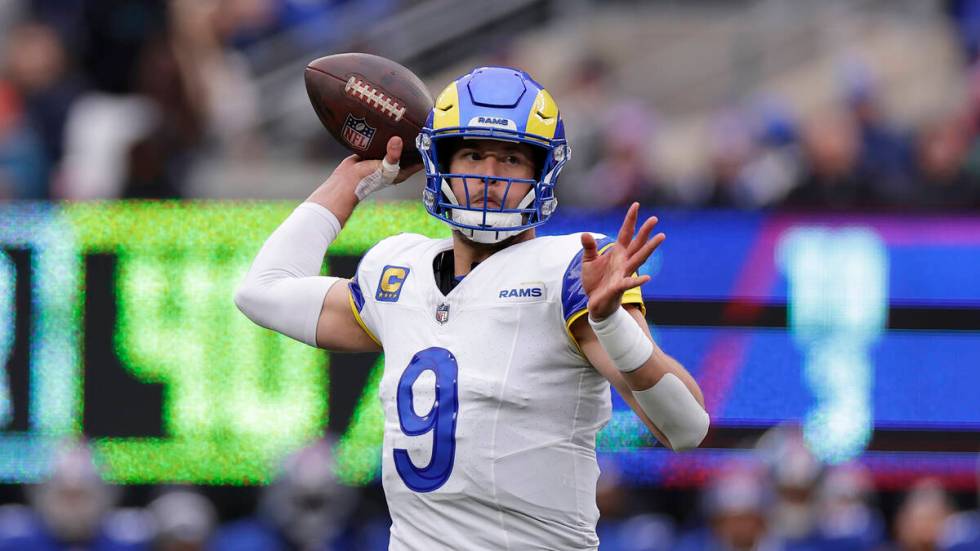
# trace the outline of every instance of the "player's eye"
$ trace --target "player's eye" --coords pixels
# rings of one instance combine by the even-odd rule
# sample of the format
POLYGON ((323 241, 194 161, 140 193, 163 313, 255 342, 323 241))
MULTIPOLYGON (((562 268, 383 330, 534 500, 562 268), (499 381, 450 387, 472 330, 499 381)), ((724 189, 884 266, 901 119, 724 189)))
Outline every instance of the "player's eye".
POLYGON ((522 160, 519 156, 515 155, 508 155, 505 160, 506 163, 512 165, 518 165, 522 164, 522 160))

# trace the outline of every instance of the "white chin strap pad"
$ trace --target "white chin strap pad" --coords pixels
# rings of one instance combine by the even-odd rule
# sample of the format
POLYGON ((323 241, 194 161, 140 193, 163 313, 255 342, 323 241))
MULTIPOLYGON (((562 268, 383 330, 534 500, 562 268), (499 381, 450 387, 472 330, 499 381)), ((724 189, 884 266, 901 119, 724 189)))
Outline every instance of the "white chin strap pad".
MULTIPOLYGON (((492 230, 479 230, 459 227, 447 220, 446 224, 453 230, 458 231, 474 242, 487 244, 498 243, 525 230, 496 231, 492 230)), ((521 214, 514 213, 487 212, 486 217, 486 225, 490 227, 514 227, 522 224, 523 218, 521 214)), ((448 217, 454 222, 471 226, 484 225, 484 216, 482 212, 460 208, 450 210, 448 217)), ((442 179, 441 191, 453 205, 460 205, 447 181, 442 179)), ((525 208, 535 200, 535 191, 533 187, 522 200, 517 208, 521 209, 525 208)))

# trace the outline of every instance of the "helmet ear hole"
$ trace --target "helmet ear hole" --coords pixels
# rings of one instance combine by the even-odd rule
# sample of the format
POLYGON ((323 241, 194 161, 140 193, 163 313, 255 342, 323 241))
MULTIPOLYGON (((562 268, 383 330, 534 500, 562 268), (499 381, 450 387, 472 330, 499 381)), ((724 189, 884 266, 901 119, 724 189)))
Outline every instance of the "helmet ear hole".
POLYGON ((542 172, 546 164, 548 153, 548 149, 541 147, 533 146, 532 151, 535 174, 539 180, 543 176, 542 172))

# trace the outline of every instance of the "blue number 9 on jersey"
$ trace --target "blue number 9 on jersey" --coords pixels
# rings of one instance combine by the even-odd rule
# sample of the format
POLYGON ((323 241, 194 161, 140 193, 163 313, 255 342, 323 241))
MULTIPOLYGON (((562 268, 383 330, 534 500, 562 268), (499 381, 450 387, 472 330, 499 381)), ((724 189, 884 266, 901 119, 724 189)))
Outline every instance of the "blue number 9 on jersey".
POLYGON ((458 365, 454 355, 444 348, 432 347, 415 354, 399 381, 397 389, 397 408, 401 429, 407 436, 419 436, 434 430, 431 457, 428 464, 422 467, 415 466, 406 449, 397 448, 393 450, 394 461, 398 474, 407 486, 417 492, 431 492, 442 486, 448 479, 452 471, 455 451, 455 434, 458 399, 457 383, 458 365), (424 416, 416 415, 413 405, 413 385, 424 371, 433 371, 435 375, 435 399, 431 410, 424 416))

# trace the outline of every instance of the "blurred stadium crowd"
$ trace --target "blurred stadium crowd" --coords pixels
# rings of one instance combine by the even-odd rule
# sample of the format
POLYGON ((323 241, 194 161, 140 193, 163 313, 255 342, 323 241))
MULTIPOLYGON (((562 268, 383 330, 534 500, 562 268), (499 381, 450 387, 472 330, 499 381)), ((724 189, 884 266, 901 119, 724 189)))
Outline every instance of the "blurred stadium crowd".
MULTIPOLYGON (((409 9, 420 3, 406 0, 174 0, 3 0, 0 4, 0 200, 59 200, 194 197, 193 173, 209 160, 222 159, 233 165, 282 155, 266 129, 255 65, 261 47, 287 31, 295 51, 329 54, 340 25, 311 32, 305 20, 328 22, 336 14, 371 22, 378 14, 409 9)), ((629 204, 764 208, 980 210, 980 1, 929 3, 944 19, 950 42, 957 45, 964 91, 950 92, 947 109, 910 125, 892 119, 881 97, 886 90, 871 65, 852 59, 839 66, 835 101, 805 115, 776 94, 754 93, 751 100, 718 104, 710 114, 698 167, 681 175, 661 167, 655 145, 671 138, 657 107, 648 98, 623 94, 615 61, 596 52, 580 57, 555 93, 567 119, 575 166, 567 171, 560 193, 564 203, 602 208, 629 204)), ((599 530, 603 550, 980 550, 980 522, 970 503, 957 503, 936 481, 920 480, 888 512, 878 506, 870 475, 855 465, 828 467, 818 463, 789 431, 780 429, 759 443, 758 461, 736 463, 705 484, 693 513, 668 500, 672 493, 647 492, 619 480, 612 465, 605 466, 599 494, 602 517, 599 530)), ((84 445, 66 447, 55 460, 51 477, 0 508, 0 549, 56 549, 54 540, 101 542, 93 549, 386 549, 388 523, 377 487, 363 491, 339 486, 330 475, 330 446, 318 442, 287 460, 277 481, 259 491, 253 516, 240 517, 241 506, 209 501, 210 488, 156 488, 144 499, 125 498, 127 490, 105 484, 84 445)), ((317 160, 327 168, 343 154, 322 132, 295 146, 290 162, 317 160)), ((495 53, 474 62, 525 63, 514 51, 495 42, 495 53)))
MULTIPOLYGON (((805 447, 798 426, 781 425, 767 431, 755 444, 753 456, 733 460, 706 480, 699 497, 691 503, 668 492, 648 492, 624 482, 611 462, 604 464, 598 490, 600 550, 609 551, 967 551, 980 549, 980 511, 962 511, 937 479, 923 478, 901 495, 887 518, 879 502, 870 473, 858 464, 822 465, 805 447)), ((67 442, 56 452, 49 477, 39 484, 25 487, 25 504, 0 505, 0 550, 57 549, 193 551, 386 550, 390 520, 369 489, 360 490, 340 485, 333 474, 334 461, 329 441, 318 441, 285 459, 274 482, 258 491, 253 510, 249 504, 237 518, 220 509, 221 502, 208 498, 211 489, 164 485, 148 491, 146 500, 135 506, 132 497, 123 501, 126 489, 105 483, 89 448, 81 442, 67 442)))
MULTIPOLYGON (((380 20, 382 14, 402 13, 426 2, 402 0, 339 1, 263 0, 160 1, 156 0, 8 0, 0 10, 0 197, 11 199, 74 199, 199 196, 199 189, 189 185, 196 170, 218 158, 228 165, 278 157, 280 135, 269 130, 268 81, 270 49, 306 59, 359 44, 349 28, 380 20)), ((654 101, 620 82, 630 67, 618 66, 616 56, 597 51, 578 52, 552 88, 565 113, 576 164, 563 183, 563 203, 612 208, 636 200, 649 204, 745 208, 790 207, 842 209, 978 209, 980 203, 980 73, 974 65, 980 28, 976 1, 923 2, 941 21, 958 60, 963 90, 939 90, 944 108, 909 121, 892 118, 883 97, 890 91, 872 64, 856 52, 838 59, 832 97, 817 109, 801 110, 775 90, 755 89, 709 107, 703 131, 689 149, 697 149, 697 167, 678 173, 658 144, 677 141, 654 101)), ((293 145, 287 161, 321 160, 324 173, 343 153, 320 131, 293 145)), ((534 71, 540 64, 499 36, 488 45, 493 53, 471 58, 468 63, 512 63, 534 71)), ((584 18, 600 8, 581 1, 566 5, 586 6, 584 18)), ((433 91, 444 84, 428 73, 433 91)), ((671 74, 647 76, 669 82, 671 74)), ((307 105, 304 119, 316 120, 307 105)))

